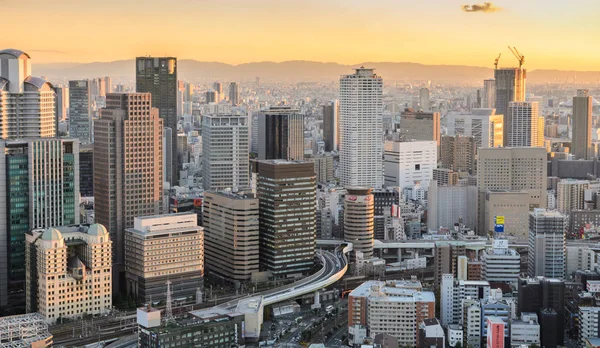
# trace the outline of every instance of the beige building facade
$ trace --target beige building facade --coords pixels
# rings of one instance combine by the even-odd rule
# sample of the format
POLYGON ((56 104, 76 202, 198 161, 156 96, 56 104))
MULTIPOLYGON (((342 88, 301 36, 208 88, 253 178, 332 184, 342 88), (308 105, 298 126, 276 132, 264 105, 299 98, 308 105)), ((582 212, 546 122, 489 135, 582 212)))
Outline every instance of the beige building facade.
POLYGON ((184 212, 171 214, 140 217, 135 218, 134 227, 126 230, 125 235, 125 257, 127 292, 135 296, 138 302, 161 301, 166 298, 167 281, 171 281, 171 289, 173 298, 189 301, 195 299, 197 291, 203 289, 204 263, 204 238, 203 227, 197 226, 197 214, 184 212))
POLYGON ((111 278, 112 272, 111 241, 108 232, 105 227, 99 224, 50 228, 43 230, 33 230, 26 235, 26 261, 27 273, 26 284, 27 312, 39 312, 50 323, 54 323, 59 318, 79 318, 85 315, 95 315, 107 313, 112 309, 112 283, 111 278))
POLYGON ((205 259, 208 272, 232 281, 238 281, 242 282, 251 280, 252 274, 259 271, 259 201, 253 194, 218 192, 211 192, 204 193, 203 210, 203 223, 205 235, 205 259))

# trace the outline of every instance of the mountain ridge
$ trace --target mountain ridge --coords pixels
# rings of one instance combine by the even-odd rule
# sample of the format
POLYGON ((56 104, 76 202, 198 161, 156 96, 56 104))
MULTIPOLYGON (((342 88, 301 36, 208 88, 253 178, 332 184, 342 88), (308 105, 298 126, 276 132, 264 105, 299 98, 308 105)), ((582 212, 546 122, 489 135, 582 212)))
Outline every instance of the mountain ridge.
MULTIPOLYGON (((262 81, 315 82, 334 81, 344 74, 351 74, 354 68, 362 66, 373 68, 387 81, 421 81, 478 83, 484 79, 493 77, 493 68, 463 65, 432 65, 410 62, 366 62, 354 64, 341 64, 333 62, 321 62, 302 60, 275 62, 267 61, 242 63, 237 65, 218 62, 204 62, 191 59, 181 59, 178 63, 178 73, 180 79, 192 82, 206 80, 241 81, 252 81, 258 76, 262 81)), ((47 77, 51 80, 64 78, 69 79, 88 78, 102 76, 110 76, 118 80, 133 80, 135 76, 135 59, 107 62, 77 63, 66 62, 34 64, 32 68, 35 75, 47 77)), ((538 69, 528 72, 528 82, 535 83, 575 81, 587 83, 600 81, 600 71, 570 71, 554 69, 538 69)))

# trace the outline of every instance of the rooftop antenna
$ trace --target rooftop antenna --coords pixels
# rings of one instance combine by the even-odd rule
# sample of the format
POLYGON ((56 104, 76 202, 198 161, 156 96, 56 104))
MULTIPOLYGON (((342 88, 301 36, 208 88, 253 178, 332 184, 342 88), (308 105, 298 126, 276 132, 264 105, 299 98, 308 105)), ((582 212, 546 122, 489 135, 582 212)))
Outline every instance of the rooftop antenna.
POLYGON ((494 63, 495 69, 496 71, 498 68, 499 60, 501 56, 501 53, 500 53, 497 58, 496 58, 494 63))
POLYGON ((523 68, 521 67, 523 66, 525 61, 525 57, 519 53, 516 47, 512 47, 508 46, 509 49, 518 60, 519 62, 519 68, 523 68))

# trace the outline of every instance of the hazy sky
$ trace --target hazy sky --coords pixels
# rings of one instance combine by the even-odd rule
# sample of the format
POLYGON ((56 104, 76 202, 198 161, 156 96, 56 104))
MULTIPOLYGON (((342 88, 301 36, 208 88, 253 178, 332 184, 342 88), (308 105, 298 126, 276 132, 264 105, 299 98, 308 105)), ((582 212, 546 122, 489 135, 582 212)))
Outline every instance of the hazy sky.
POLYGON ((461 5, 483 4, 483 1, 441 0, 92 0, 0 0, 2 31, 0 35, 0 48, 17 48, 27 51, 36 62, 85 62, 127 59, 142 55, 167 55, 204 61, 219 61, 234 64, 257 61, 310 60, 350 64, 368 61, 417 62, 427 64, 461 64, 493 67, 493 59, 502 51, 501 66, 515 66, 516 60, 508 50, 507 45, 515 46, 526 56, 526 65, 529 69, 544 68, 587 70, 600 70, 600 0, 498 0, 493 2, 500 12, 464 12, 461 5))

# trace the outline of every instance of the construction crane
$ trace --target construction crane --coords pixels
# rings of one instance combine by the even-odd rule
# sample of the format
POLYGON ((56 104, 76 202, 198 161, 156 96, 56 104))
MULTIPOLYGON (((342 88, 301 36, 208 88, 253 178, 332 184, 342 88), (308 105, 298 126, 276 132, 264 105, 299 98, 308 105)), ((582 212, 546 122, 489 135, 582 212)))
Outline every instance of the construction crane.
POLYGON ((521 67, 523 66, 525 61, 525 57, 519 53, 516 47, 512 47, 508 46, 509 49, 518 60, 519 62, 519 68, 523 68, 521 67))
POLYGON ((494 64, 496 71, 498 68, 499 60, 501 56, 501 52, 495 60, 494 64))

